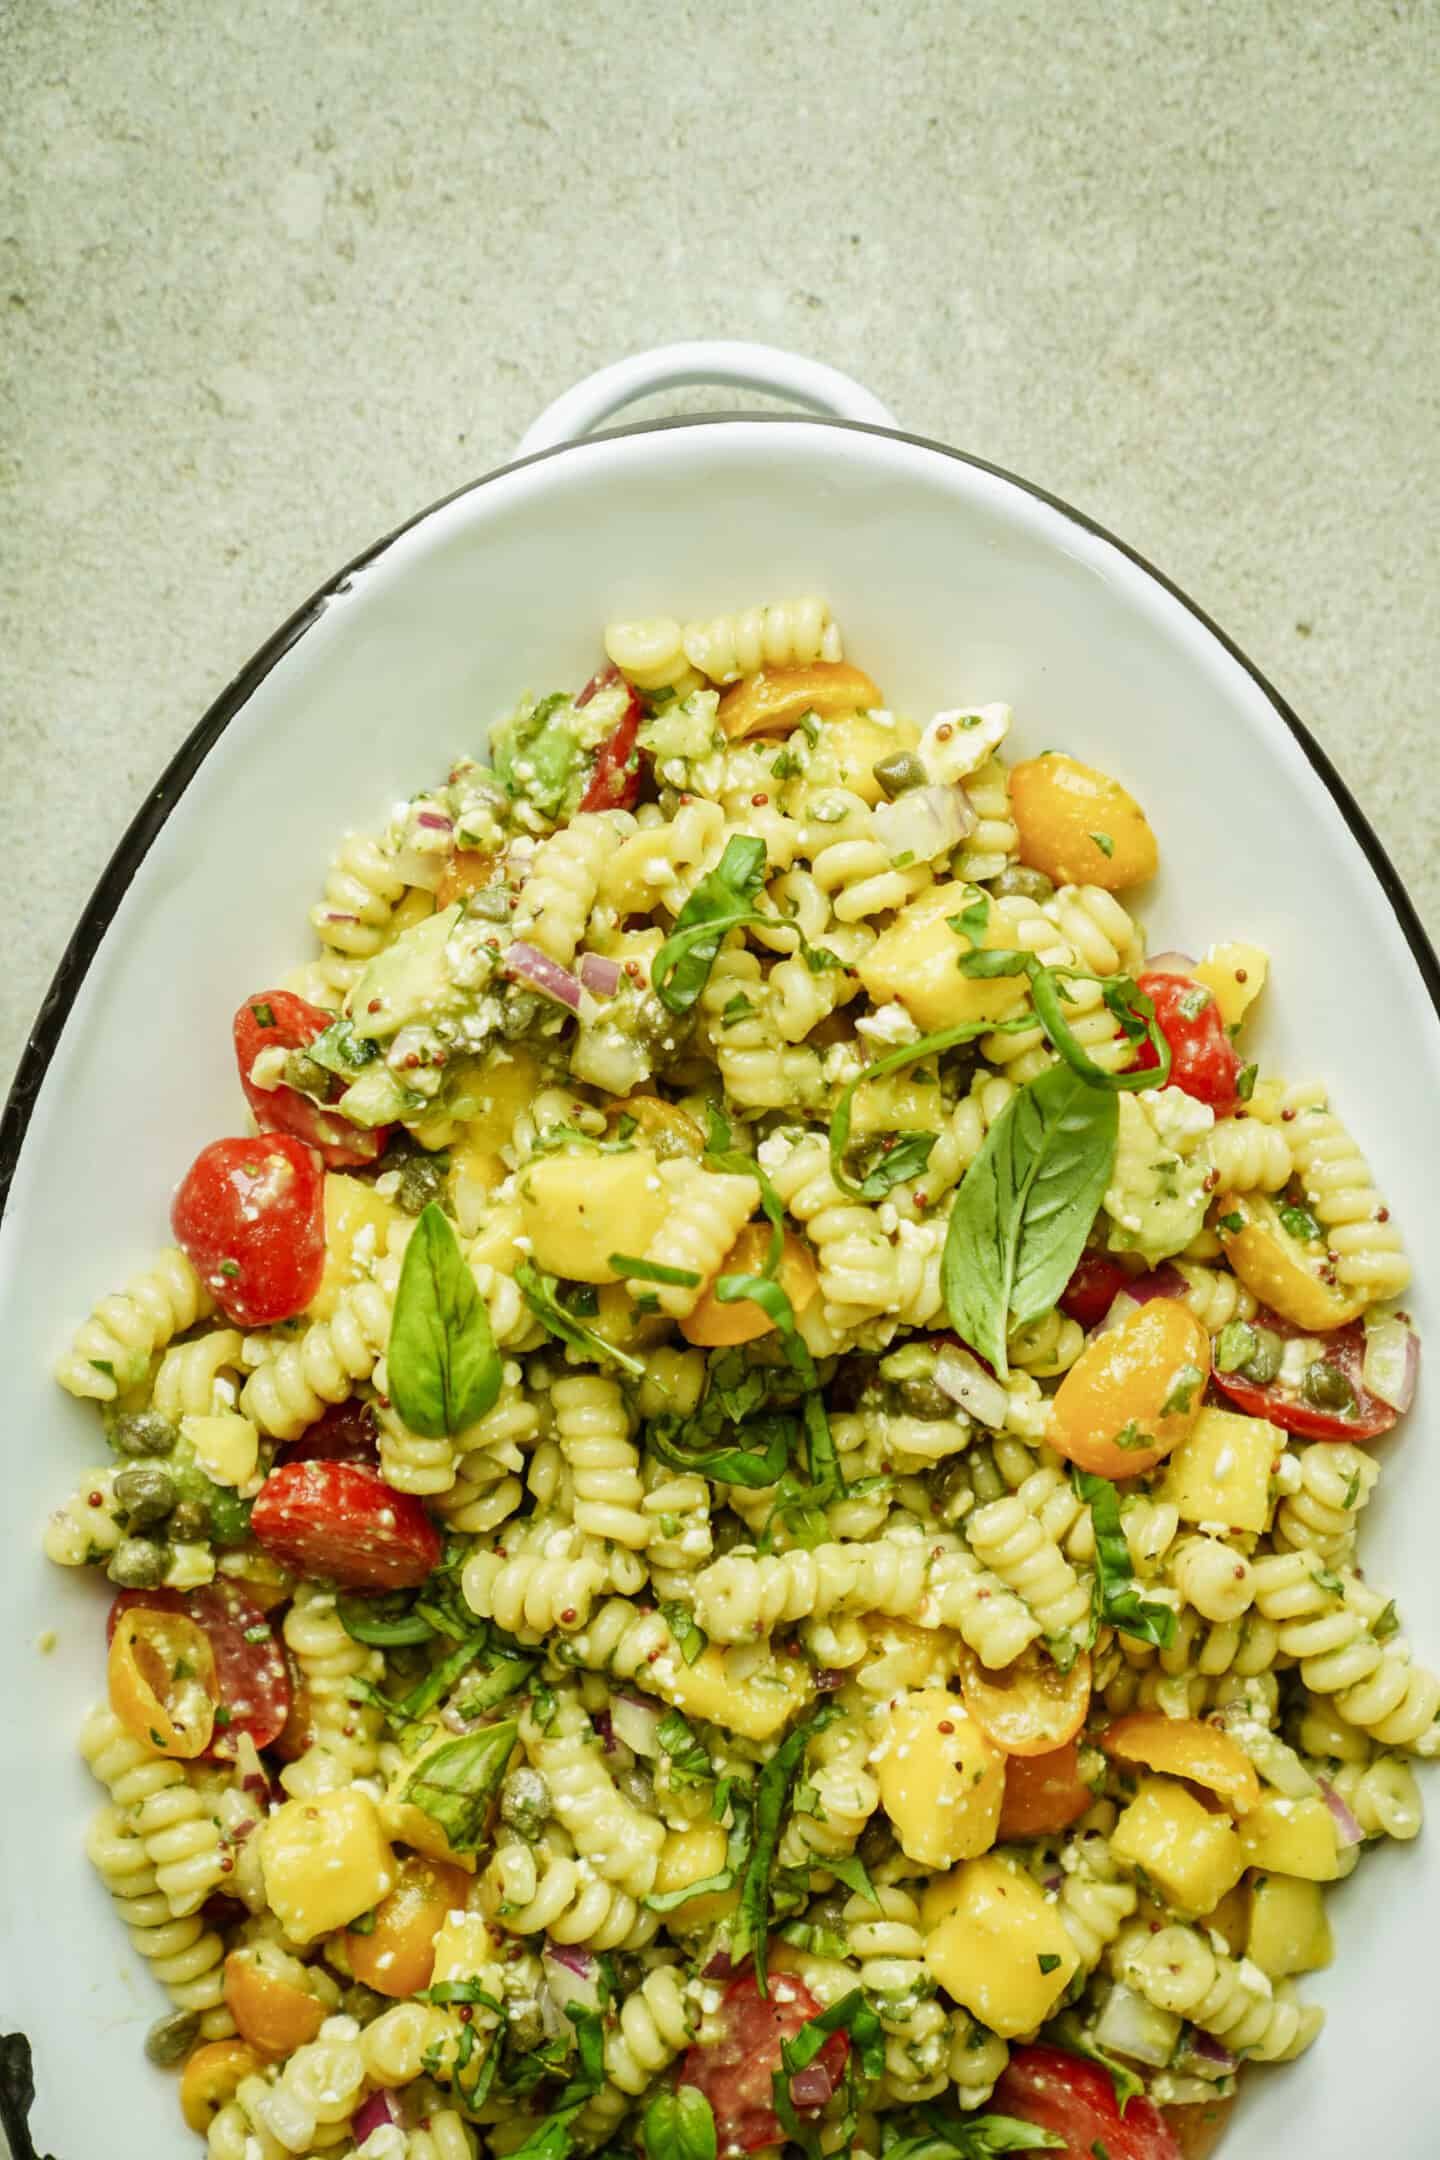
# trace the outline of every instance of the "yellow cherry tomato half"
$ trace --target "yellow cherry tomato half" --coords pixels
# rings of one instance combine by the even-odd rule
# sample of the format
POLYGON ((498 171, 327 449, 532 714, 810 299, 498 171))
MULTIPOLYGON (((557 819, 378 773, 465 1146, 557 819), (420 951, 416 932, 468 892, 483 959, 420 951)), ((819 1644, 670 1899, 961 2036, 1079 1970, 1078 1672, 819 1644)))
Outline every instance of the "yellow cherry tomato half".
POLYGON ((450 1910, 465 1909, 471 1878, 461 1868, 423 1855, 411 1854, 403 1860, 395 1887, 375 1908, 373 1929, 367 1933, 346 1932, 344 1944, 354 1979, 390 1998, 410 1997, 430 1984, 435 1956, 435 1939, 450 1910))
POLYGON ((1161 2111, 1178 2148, 1182 2160, 1207 2160, 1216 2150, 1225 2133, 1236 2103, 1236 2095, 1166 2106, 1161 2111))
POLYGON ((721 695, 717 713, 718 724, 728 739, 787 730, 795 725, 807 711, 821 718, 884 707, 884 695, 864 671, 847 663, 817 662, 802 666, 765 668, 739 681, 721 695))
POLYGON ((271 1946, 258 1945, 230 1952, 224 1966, 224 1999, 244 2040, 268 2055, 285 2055, 314 2039, 329 2012, 317 1996, 287 1976, 282 1967, 287 1960, 271 1946))
POLYGON ((996 1835, 998 1841, 1058 1834, 1079 1818, 1092 1804, 1095 1797, 1079 1775, 1077 1743, 1073 1738, 1052 1752, 1028 1756, 1012 1755, 1007 1759, 1005 1789, 996 1835))
POLYGON ((1005 1668, 988 1671, 968 1649, 962 1651, 959 1670, 965 1708, 995 1746, 1010 1756, 1035 1757, 1052 1753, 1074 1737, 1083 1724, 1090 1704, 1092 1681, 1090 1656, 1081 1651, 1066 1672, 1044 1653, 1031 1648, 1005 1668))
POLYGON ((1209 1335, 1184 1304, 1172 1298, 1154 1298, 1091 1342, 1065 1376, 1052 1402, 1048 1440, 1058 1453, 1084 1470, 1112 1479, 1135 1477, 1164 1459, 1192 1429, 1202 1407, 1211 1364, 1209 1335))
POLYGON ((120 1615, 111 1641, 108 1662, 108 1689, 112 1711, 131 1735, 156 1754, 186 1761, 202 1755, 212 1740, 218 1689, 214 1653, 205 1631, 183 1614, 134 1606, 120 1615))
POLYGON ((1255 1807, 1261 1798, 1258 1777, 1249 1759, 1234 1740, 1215 1727, 1197 1720, 1168 1718, 1160 1713, 1138 1712, 1114 1721, 1099 1737, 1099 1745, 1111 1758, 1199 1784, 1220 1796, 1232 1813, 1241 1814, 1255 1807))
POLYGON ((1307 1332, 1323 1333, 1344 1325, 1359 1315, 1367 1302, 1364 1292, 1344 1289, 1324 1279, 1329 1264, 1324 1240, 1293 1236, 1286 1228, 1275 1202, 1263 1193, 1239 1195, 1224 1195, 1213 1205, 1211 1221, 1230 1267, 1262 1304, 1307 1332))
MULTIPOLYGON (((724 1303, 715 1294, 713 1278, 692 1313, 678 1322, 682 1335, 692 1344, 704 1347, 730 1346, 752 1340, 772 1331, 775 1324, 761 1305, 748 1298, 724 1303)), ((798 1236, 786 1231, 776 1276, 797 1315, 811 1303, 819 1281, 808 1249, 798 1236)), ((743 1228, 714 1278, 730 1275, 757 1275, 763 1270, 770 1250, 771 1234, 769 1222, 754 1222, 743 1228)))
POLYGON ((204 2136, 218 2112, 231 2101, 240 2082, 264 2068, 264 2059, 251 2045, 241 2039, 231 2038, 202 2045, 188 2057, 181 2077, 179 2098, 183 2119, 190 2130, 204 2136))
POLYGON ((1151 878, 1158 867, 1158 845, 1142 809, 1129 792, 1110 776, 1063 754, 1051 753, 1017 764, 1011 772, 1011 812, 1019 833, 1021 861, 1049 876, 1057 884, 1088 884, 1115 891, 1151 878))

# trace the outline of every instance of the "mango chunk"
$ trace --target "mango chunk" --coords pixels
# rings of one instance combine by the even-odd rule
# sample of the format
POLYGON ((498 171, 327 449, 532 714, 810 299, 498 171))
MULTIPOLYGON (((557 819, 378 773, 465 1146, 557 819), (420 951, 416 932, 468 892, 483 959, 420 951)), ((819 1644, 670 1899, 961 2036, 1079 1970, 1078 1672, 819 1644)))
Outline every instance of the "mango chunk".
POLYGON ((518 1183, 522 1222, 537 1267, 563 1278, 595 1284, 612 1283, 619 1278, 608 1262, 611 1253, 643 1254, 666 1217, 669 1199, 654 1155, 649 1149, 637 1148, 616 1155, 556 1154, 527 1165, 518 1183))
POLYGON ((341 1928, 379 1903, 395 1885, 397 1870, 374 1803, 355 1786, 286 1802, 271 1814, 257 1833, 267 1901, 289 1937, 297 1943, 307 1943, 341 1928))
POLYGON ((1349 1871, 1337 1842, 1335 1821, 1323 1799, 1316 1796, 1293 1798, 1268 1792, 1241 1823, 1240 1834, 1248 1865, 1315 1883, 1333 1882, 1349 1871))
POLYGON ((401 1220, 393 1206, 370 1185, 341 1173, 327 1172, 324 1182, 324 1200, 326 1257, 321 1282, 307 1310, 311 1319, 326 1320, 332 1318, 341 1293, 351 1284, 369 1275, 374 1259, 385 1256, 388 1231, 401 1220))
POLYGON ((1204 959, 1193 971, 1195 979, 1210 989, 1215 998, 1223 1022, 1227 1028, 1237 1027, 1244 1019, 1249 1008, 1265 986, 1269 964, 1268 955, 1263 948, 1248 942, 1232 941, 1213 944, 1204 959))
MULTIPOLYGON (((969 978, 960 972, 958 962, 976 946, 969 936, 952 928, 948 918, 957 918, 976 903, 976 889, 957 881, 933 887, 909 903, 858 964, 861 981, 876 1004, 898 999, 921 1030, 929 1032, 968 1022, 997 1022, 1022 1007, 1029 988, 1025 977, 969 978)), ((978 945, 987 949, 1013 949, 1016 941, 1011 927, 993 908, 978 945)))
POLYGON ((1241 1532, 1263 1532, 1269 1519, 1271 1473, 1283 1450, 1284 1435, 1267 1421, 1215 1408, 1203 1407, 1195 1425, 1168 1459, 1162 1498, 1175 1505, 1183 1521, 1216 1524, 1241 1532))
POLYGON ((1252 1892, 1246 1950, 1251 1959, 1273 1980, 1323 1968, 1332 1961, 1333 1945, 1323 1894, 1317 1883, 1274 1874, 1257 1879, 1252 1892))
POLYGON ((1078 1955, 1058 1911, 1034 1880, 995 1856, 971 1859, 945 1881, 948 1909, 925 1938, 925 1963, 939 1985, 983 2024, 1006 2039, 1028 2033, 1052 2014, 1079 1966, 1078 1955))
POLYGON ((941 1688, 926 1688, 904 1697, 890 1713, 876 1763, 881 1801, 906 1856, 925 1865, 942 1868, 987 1851, 994 1842, 1004 1790, 1004 1759, 956 1696, 941 1688))
POLYGON ((1182 1785, 1172 1779, 1145 1778, 1134 1801, 1122 1813, 1111 1836, 1111 1851, 1123 1863, 1141 1867, 1174 1909, 1193 1916, 1212 1911, 1240 1879, 1246 1864, 1246 1852, 1228 1816, 1211 1813, 1182 1785))

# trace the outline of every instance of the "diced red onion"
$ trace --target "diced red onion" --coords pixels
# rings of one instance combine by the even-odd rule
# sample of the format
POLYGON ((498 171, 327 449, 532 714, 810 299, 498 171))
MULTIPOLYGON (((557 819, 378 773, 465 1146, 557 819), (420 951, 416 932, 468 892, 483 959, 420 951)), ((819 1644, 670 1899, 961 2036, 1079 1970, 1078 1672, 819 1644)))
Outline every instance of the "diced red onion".
POLYGON ((618 989, 622 972, 621 964, 613 959, 587 952, 581 955, 578 967, 579 981, 597 997, 612 998, 618 989))
POLYGON ((426 829, 448 833, 454 831, 453 821, 448 817, 440 813, 427 810, 416 813, 416 825, 426 829))
POLYGON ((872 814, 874 831, 892 860, 909 855, 918 863, 929 862, 950 851, 972 831, 978 819, 967 797, 959 786, 927 786, 907 790, 893 802, 878 805, 872 814))
POLYGON ((1117 1292, 1096 1333, 1108 1332, 1118 1327, 1136 1311, 1140 1309, 1139 1302, 1128 1289, 1117 1292))
POLYGON ((434 891, 438 887, 445 873, 447 857, 444 851, 436 849, 426 851, 413 847, 404 847, 396 850, 393 859, 394 871, 409 885, 434 891))
POLYGON ((843 1669, 829 1668, 818 1671, 815 1676, 817 1690, 822 1693, 835 1691, 844 1685, 848 1676, 843 1669))
POLYGON ((331 923, 356 923, 360 920, 356 914, 334 911, 327 911, 325 919, 331 923))
POLYGON ((984 1370, 970 1352, 955 1344, 945 1344, 937 1355, 934 1378, 941 1390, 964 1409, 978 1422, 995 1431, 1003 1428, 1009 1405, 1006 1391, 995 1378, 984 1370))
POLYGON ((727 1979, 732 1977, 736 1968, 728 1952, 722 1949, 716 1952, 703 1969, 703 1977, 710 1979, 727 1979))
MULTIPOLYGON (((587 1953, 547 1941, 542 1960, 546 1970, 546 1995, 553 2006, 563 2014, 567 2004, 587 2009, 599 2009, 600 1975, 595 1959, 587 1953)), ((564 2020, 555 2030, 565 2030, 570 2021, 564 2020)), ((546 2000, 542 1996, 542 2012, 546 2000)))
POLYGON ((1127 1291, 1118 1295, 1127 1295, 1137 1304, 1144 1304, 1158 1297, 1174 1298, 1184 1296, 1188 1286, 1178 1270, 1166 1263, 1148 1273, 1132 1279, 1127 1286, 1127 1291))
POLYGON ((380 2089, 369 2096, 350 2119, 350 2132, 356 2146, 361 2146, 378 2128, 399 2124, 400 2118, 391 2094, 387 2089, 380 2089))
POLYGON ((1167 2067, 1180 2035, 1181 2021, 1175 2014, 1161 2009, 1123 1983, 1117 1983, 1107 1998, 1094 2032, 1100 2047, 1162 2070, 1167 2067))
POLYGON ((1401 1320, 1389 1317, 1366 1331, 1362 1378, 1365 1390, 1400 1413, 1410 1408, 1417 1382, 1420 1357, 1420 1338, 1401 1320))
POLYGON ((1196 2027, 1190 2032, 1184 2063, 1196 2075, 1217 2080, 1233 2073, 1238 2067, 1238 2057, 1211 2035, 1196 2027))
POLYGON ((1157 972, 1182 976, 1192 974, 1198 963, 1194 957, 1178 951, 1167 951, 1146 960, 1144 972, 1157 972))
POLYGON ((1056 1872, 1043 1880, 1042 1887, 1047 1893, 1058 1892, 1063 1885, 1063 1876, 1056 1872))
POLYGON ((508 948, 504 961, 505 972, 575 1012, 579 1010, 582 998, 581 985, 577 978, 547 955, 528 943, 517 941, 508 948))
POLYGON ((1363 1828, 1336 1790, 1324 1780, 1319 1780, 1320 1792, 1336 1824, 1337 1841, 1343 1849, 1363 1843, 1365 1834, 1363 1828))
POLYGON ((611 1713, 604 1709, 599 1709, 592 1713, 591 1722, 601 1739, 603 1752, 607 1754, 614 1752, 615 1742, 611 1713))
POLYGON ((544 1955, 574 1974, 584 1977, 590 1977, 595 1969, 595 1959, 592 1953, 582 1947, 547 1941, 544 1955))
POLYGON ((793 2105, 798 2108, 820 2108, 828 2102, 834 2091, 834 2081, 828 2068, 819 2059, 792 2074, 790 2080, 790 2094, 793 2105))

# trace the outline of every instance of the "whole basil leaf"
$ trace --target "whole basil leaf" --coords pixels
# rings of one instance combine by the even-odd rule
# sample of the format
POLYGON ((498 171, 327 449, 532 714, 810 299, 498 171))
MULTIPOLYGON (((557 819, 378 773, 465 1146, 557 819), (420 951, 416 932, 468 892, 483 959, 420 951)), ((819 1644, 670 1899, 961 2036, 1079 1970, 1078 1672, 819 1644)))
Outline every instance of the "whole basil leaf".
POLYGON ((501 1388, 502 1368, 487 1310, 449 1222, 438 1204, 432 1202, 421 1212, 405 1252, 387 1347, 389 1394, 401 1419, 416 1433, 433 1438, 456 1434, 485 1414, 494 1404, 501 1388))
POLYGON ((716 2160, 717 2143, 714 2119, 709 2102, 696 2086, 683 2086, 674 2091, 661 2093, 651 2102, 643 2120, 643 2136, 647 2160, 716 2160))
POLYGON ((1084 1246, 1108 1182, 1116 1145, 1118 1106, 1115 1094, 1091 1087, 1063 1064, 1048 1069, 1016 1096, 997 1119, 963 1181, 951 1211, 940 1275, 948 1313, 958 1334, 1004 1378, 1008 1376, 1007 1333, 1050 1309, 1063 1291, 1084 1246))
POLYGON ((498 1787, 518 1738, 518 1724, 511 1720, 497 1723, 433 1749, 416 1765, 400 1794, 401 1800, 417 1806, 442 1828, 452 1852, 477 1851, 485 1840, 491 1800, 498 1787))

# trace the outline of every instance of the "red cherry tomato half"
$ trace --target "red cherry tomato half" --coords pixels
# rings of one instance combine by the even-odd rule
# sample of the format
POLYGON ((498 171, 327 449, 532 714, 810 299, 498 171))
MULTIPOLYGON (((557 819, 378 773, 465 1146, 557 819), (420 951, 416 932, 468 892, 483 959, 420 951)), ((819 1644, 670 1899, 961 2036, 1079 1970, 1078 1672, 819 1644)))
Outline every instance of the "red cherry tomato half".
POLYGON ((296 1439, 282 1445, 276 1453, 274 1466, 313 1460, 347 1462, 373 1469, 378 1468, 378 1439, 373 1412, 367 1404, 348 1401, 331 1407, 296 1439))
POLYGON ((265 1326, 289 1317, 306 1306, 320 1284, 325 1258, 323 1175, 316 1153, 293 1138, 275 1133, 216 1141, 200 1152, 178 1189, 171 1211, 172 1233, 228 1318, 245 1327, 265 1326))
POLYGON ((1130 2099, 1122 2118, 1110 2076, 1100 2065, 1049 2046, 1034 2046, 1015 2049, 988 2105, 989 2112, 1030 2122, 1061 2137, 1065 2144, 1055 2150, 1057 2160, 1089 2160, 1102 2150, 1110 2160, 1181 2160, 1180 2150, 1156 2105, 1143 2095, 1130 2099))
MULTIPOLYGON (((1299 1386, 1277 1381, 1258 1383, 1238 1371, 1211 1367, 1214 1383, 1243 1410, 1300 1436, 1327 1441, 1368 1441, 1389 1430, 1397 1422, 1398 1411, 1366 1389, 1363 1380, 1365 1332, 1362 1322, 1357 1321, 1313 1339, 1319 1352, 1316 1360, 1339 1374, 1351 1390, 1352 1404, 1347 1408, 1320 1408, 1309 1403, 1299 1386)), ((1288 1339, 1304 1337, 1308 1332, 1263 1307, 1259 1309, 1252 1324, 1288 1339)))
MULTIPOLYGON (((266 1049, 300 1050, 316 1040, 332 1024, 335 1015, 291 993, 275 990, 259 992, 239 1006, 233 1022, 233 1036, 242 1089, 260 1130, 286 1132, 318 1150, 328 1168, 337 1169, 371 1163, 385 1150, 391 1128, 360 1129, 287 1083, 265 1088, 251 1078, 257 1057, 266 1049)), ((337 1101, 346 1084, 340 1076, 327 1074, 327 1101, 337 1101)))
MULTIPOLYGON (((761 1998, 753 1970, 733 1980, 718 2010, 719 2038, 687 2051, 679 2075, 678 2084, 697 2087, 712 2106, 719 2152, 754 2151, 783 2142, 784 2133, 774 2109, 773 2074, 782 2068, 781 2049, 821 2007, 807 1989, 790 1973, 771 1973, 768 1997, 761 1998)), ((792 2077, 791 2096, 797 2115, 813 2119, 837 2087, 847 2062, 850 2041, 842 2032, 829 2037, 812 2064, 792 2077)))
POLYGON ((181 1613, 204 1631, 214 1653, 219 1707, 209 1755, 233 1760, 241 1733, 248 1734, 259 1749, 272 1744, 291 1714, 292 1684, 283 1649, 264 1612, 238 1584, 219 1576, 212 1582, 187 1592, 163 1589, 123 1591, 113 1602, 107 1622, 107 1643, 122 1613, 135 1607, 181 1613))
POLYGON ((374 1471, 346 1461, 311 1460, 290 1463, 271 1471, 254 1503, 250 1526, 257 1543, 276 1558, 309 1575, 323 1577, 349 1588, 396 1589, 420 1585, 440 1562, 443 1541, 418 1500, 389 1487, 374 1471))
MULTIPOLYGON (((1237 1085, 1242 1063, 1225 1029, 1218 1005, 1208 988, 1192 979, 1152 970, 1138 977, 1138 987, 1154 1002, 1156 1022, 1170 1047, 1172 1063, 1169 1083, 1213 1108, 1217 1116, 1230 1115, 1238 1105, 1237 1085)), ((1153 1045, 1146 1039, 1133 1061, 1132 1070, 1153 1069, 1160 1063, 1153 1045)))
POLYGON ((1129 1289, 1132 1279, 1123 1266, 1111 1256, 1095 1250, 1083 1252, 1059 1301, 1061 1310, 1088 1330, 1098 1325, 1106 1316, 1115 1297, 1120 1291, 1129 1289))
MULTIPOLYGON (((636 736, 644 712, 634 688, 626 684, 628 700, 624 713, 598 752, 593 772, 578 807, 583 812, 632 807, 638 796, 640 784, 639 760, 634 754, 636 736)), ((588 704, 597 693, 621 685, 619 670, 612 665, 594 676, 575 700, 578 709, 588 704)))

